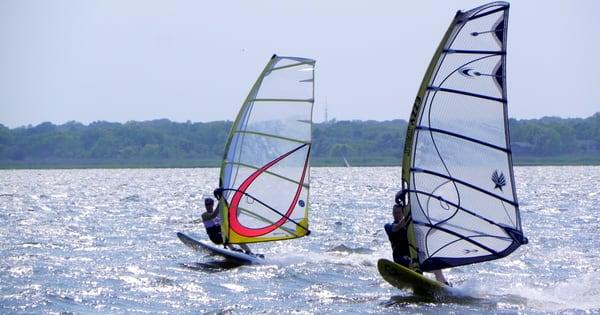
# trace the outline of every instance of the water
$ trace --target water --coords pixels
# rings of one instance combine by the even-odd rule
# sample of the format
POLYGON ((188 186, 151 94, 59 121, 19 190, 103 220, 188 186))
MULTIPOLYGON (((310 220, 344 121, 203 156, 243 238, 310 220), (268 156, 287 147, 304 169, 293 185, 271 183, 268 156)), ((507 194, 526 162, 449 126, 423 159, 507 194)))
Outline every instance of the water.
POLYGON ((452 269, 446 275, 460 294, 439 299, 425 299, 393 288, 381 279, 376 269, 377 258, 392 256, 381 225, 391 219, 392 196, 399 185, 400 168, 313 168, 311 176, 312 190, 311 236, 293 241, 252 245, 253 249, 269 257, 270 264, 226 269, 208 268, 201 264, 215 259, 184 247, 175 236, 176 231, 203 231, 196 221, 203 209, 203 196, 211 193, 217 181, 217 169, 40 170, 0 170, 0 313, 219 313, 448 313, 583 312, 600 313, 600 175, 600 167, 518 167, 516 174, 524 230, 530 242, 505 259, 452 269))

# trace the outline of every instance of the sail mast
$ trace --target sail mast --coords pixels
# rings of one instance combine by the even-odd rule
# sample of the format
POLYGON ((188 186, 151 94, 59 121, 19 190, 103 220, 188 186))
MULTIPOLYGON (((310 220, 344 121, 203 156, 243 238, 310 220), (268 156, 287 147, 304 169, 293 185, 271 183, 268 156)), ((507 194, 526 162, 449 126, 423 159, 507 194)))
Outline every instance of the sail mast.
MULTIPOLYGON (((243 124, 248 117, 244 115, 248 112, 248 107, 252 105, 251 101, 256 95, 266 73, 272 66, 272 65, 276 59, 276 55, 274 54, 269 61, 255 82, 245 100, 232 125, 225 145, 224 154, 220 168, 219 187, 223 188, 225 177, 225 170, 227 170, 227 159, 233 140, 238 140, 235 137, 235 132, 239 125, 243 124)), ((221 200, 219 200, 219 206, 221 219, 221 231, 224 239, 224 243, 228 243, 230 227, 229 226, 229 217, 228 206, 226 202, 227 198, 231 192, 229 191, 223 191, 221 200)))
MULTIPOLYGON (((413 145, 415 133, 419 118, 422 113, 421 109, 425 95, 427 91, 427 87, 438 65, 440 57, 448 42, 460 13, 459 10, 445 33, 434 54, 426 71, 420 86, 412 108, 407 128, 402 161, 402 189, 410 188, 410 171, 412 160, 413 145)), ((409 252, 411 259, 411 269, 420 271, 413 221, 411 220, 407 228, 408 232, 409 252)), ((405 217, 411 217, 411 211, 410 202, 406 202, 407 206, 404 213, 405 217)), ((410 201, 410 193, 406 196, 410 201)))

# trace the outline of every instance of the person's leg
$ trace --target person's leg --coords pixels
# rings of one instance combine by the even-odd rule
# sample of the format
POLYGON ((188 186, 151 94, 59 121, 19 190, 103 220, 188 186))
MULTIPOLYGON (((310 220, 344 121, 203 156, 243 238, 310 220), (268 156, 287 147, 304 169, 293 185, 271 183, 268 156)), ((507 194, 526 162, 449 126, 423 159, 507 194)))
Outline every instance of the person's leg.
POLYGON ((403 266, 407 268, 409 268, 411 260, 410 259, 408 256, 405 256, 393 255, 394 262, 403 266))
POLYGON ((239 244, 240 247, 247 253, 252 253, 252 252, 249 247, 245 244, 239 244))
POLYGON ((242 249, 243 249, 246 254, 250 254, 259 258, 263 258, 264 260, 264 255, 262 254, 256 254, 251 251, 249 247, 245 244, 239 244, 242 249))
POLYGON ((227 244, 225 245, 228 249, 233 250, 237 250, 235 247, 230 244, 227 244))
POLYGON ((441 270, 433 270, 430 272, 434 273, 436 280, 447 285, 451 285, 450 284, 445 278, 441 270))
POLYGON ((223 241, 221 233, 220 228, 216 227, 212 226, 214 227, 208 228, 206 229, 207 235, 208 233, 209 238, 214 244, 218 245, 223 244, 223 241))

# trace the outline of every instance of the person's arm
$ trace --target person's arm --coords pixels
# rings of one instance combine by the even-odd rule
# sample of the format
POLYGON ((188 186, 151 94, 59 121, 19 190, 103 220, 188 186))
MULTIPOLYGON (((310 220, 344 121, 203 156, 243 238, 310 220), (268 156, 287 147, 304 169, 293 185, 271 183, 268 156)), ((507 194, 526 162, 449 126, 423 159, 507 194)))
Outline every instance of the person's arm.
POLYGON ((391 223, 387 223, 384 225, 384 229, 386 233, 389 236, 387 237, 391 237, 391 233, 394 231, 392 231, 393 227, 393 224, 391 223))
POLYGON ((218 209, 214 209, 212 213, 209 213, 207 212, 202 215, 204 220, 212 220, 218 216, 219 214, 219 213, 218 209))
POLYGON ((392 231, 395 232, 396 232, 405 227, 407 226, 408 221, 405 216, 401 221, 392 225, 392 231))
POLYGON ((219 187, 220 188, 216 188, 213 192, 213 194, 217 200, 220 200, 222 198, 223 194, 223 188, 219 187))

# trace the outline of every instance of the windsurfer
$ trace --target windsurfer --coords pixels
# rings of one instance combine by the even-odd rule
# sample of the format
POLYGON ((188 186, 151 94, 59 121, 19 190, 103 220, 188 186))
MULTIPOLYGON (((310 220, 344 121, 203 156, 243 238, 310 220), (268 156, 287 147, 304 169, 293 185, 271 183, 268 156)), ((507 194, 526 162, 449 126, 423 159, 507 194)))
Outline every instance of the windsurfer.
MULTIPOLYGON (((219 211, 214 209, 214 200, 208 196, 204 201, 206 212, 202 213, 201 217, 207 233, 210 240, 214 243, 218 245, 223 244, 223 240, 221 232, 219 211)), ((252 253, 249 247, 245 244, 239 244, 242 249, 247 253, 250 254, 252 253)), ((240 251, 234 247, 229 244, 225 244, 226 247, 232 250, 240 251)))
POLYGON ((393 207, 392 214, 394 219, 393 223, 389 223, 385 224, 384 228, 391 244, 393 252, 393 261, 408 268, 410 264, 411 260, 409 256, 409 248, 407 236, 407 221, 402 211, 402 205, 396 203, 393 207))
MULTIPOLYGON (((392 214, 394 219, 393 223, 389 223, 385 224, 384 228, 391 244, 393 252, 393 261, 407 268, 410 267, 411 260, 409 252, 408 231, 408 223, 409 219, 403 214, 406 206, 406 190, 400 190, 395 197, 395 204, 393 207, 392 214)), ((441 270, 433 270, 431 271, 435 276, 436 280, 447 285, 452 286, 445 278, 441 270)))

